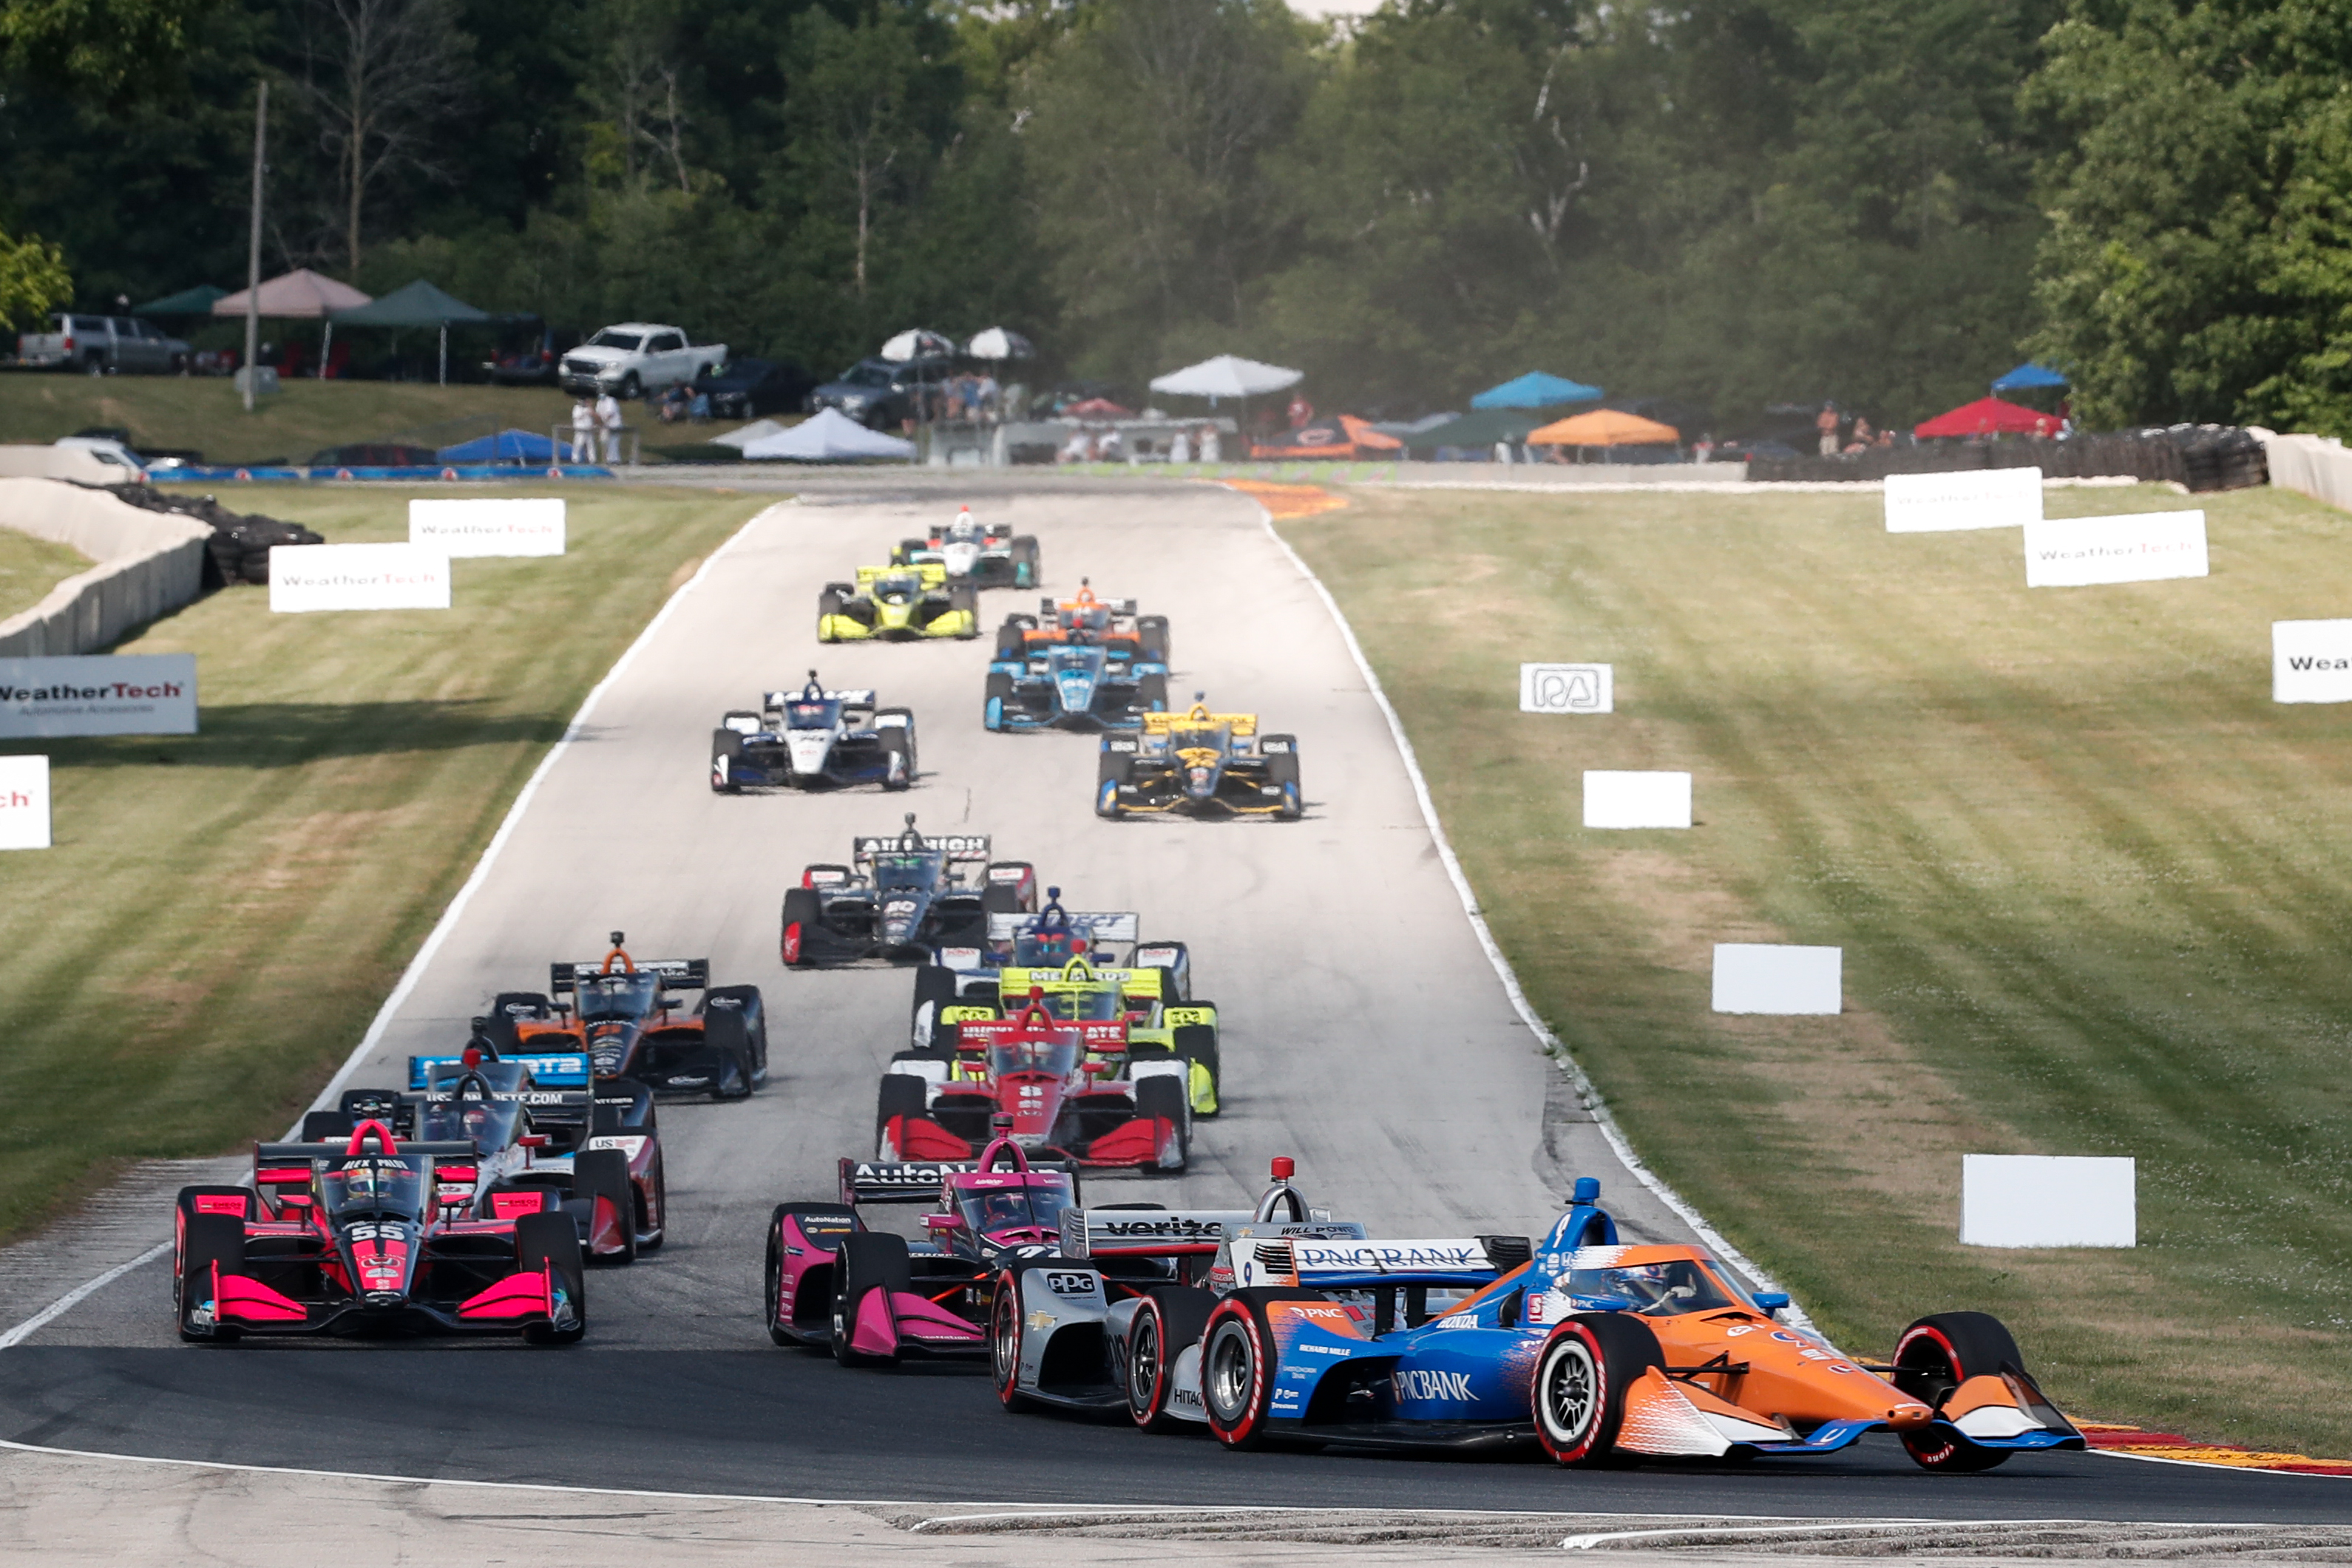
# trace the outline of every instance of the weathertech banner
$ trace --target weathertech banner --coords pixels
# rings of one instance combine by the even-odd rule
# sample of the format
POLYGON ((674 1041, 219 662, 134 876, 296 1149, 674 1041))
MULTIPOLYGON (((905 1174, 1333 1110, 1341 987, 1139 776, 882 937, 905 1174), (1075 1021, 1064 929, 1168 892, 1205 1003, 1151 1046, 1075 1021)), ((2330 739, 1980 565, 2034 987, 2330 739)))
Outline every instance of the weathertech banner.
POLYGON ((46 756, 0 756, 0 850, 41 849, 51 847, 49 760, 46 756))
POLYGON ((16 738, 135 734, 195 734, 198 729, 195 654, 106 655, 0 658, 0 738, 16 738))
POLYGON ((2273 622, 2273 701, 2280 703, 2337 703, 2352 701, 2352 619, 2273 622))
POLYGON ((2021 526, 2042 520, 2042 476, 2039 468, 2003 468, 1914 475, 1889 475, 1884 486, 1885 528, 1890 532, 1967 530, 2021 526))
POLYGON ((566 502, 556 498, 416 498, 409 502, 409 541, 412 545, 439 550, 452 558, 562 556, 566 549, 566 502))
POLYGON ((2026 525, 2023 534, 2028 587, 2079 586, 2209 576, 2205 517, 2201 509, 2184 511, 2043 521, 2026 525))
POLYGON ((269 555, 271 611, 280 612, 399 609, 446 609, 450 607, 451 579, 450 558, 445 551, 408 544, 334 544, 273 549, 269 555))

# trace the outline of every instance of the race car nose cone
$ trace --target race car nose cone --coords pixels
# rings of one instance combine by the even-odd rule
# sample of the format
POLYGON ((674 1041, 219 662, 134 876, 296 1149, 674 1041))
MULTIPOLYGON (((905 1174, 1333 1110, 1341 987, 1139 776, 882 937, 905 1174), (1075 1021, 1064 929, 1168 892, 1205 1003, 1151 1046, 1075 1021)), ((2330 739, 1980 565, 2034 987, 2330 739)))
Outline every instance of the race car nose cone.
POLYGON ((1886 1420, 1890 1427, 1899 1430, 1926 1425, 1932 1417, 1932 1413, 1926 1405, 1906 1404, 1892 1407, 1887 1413, 1886 1420))

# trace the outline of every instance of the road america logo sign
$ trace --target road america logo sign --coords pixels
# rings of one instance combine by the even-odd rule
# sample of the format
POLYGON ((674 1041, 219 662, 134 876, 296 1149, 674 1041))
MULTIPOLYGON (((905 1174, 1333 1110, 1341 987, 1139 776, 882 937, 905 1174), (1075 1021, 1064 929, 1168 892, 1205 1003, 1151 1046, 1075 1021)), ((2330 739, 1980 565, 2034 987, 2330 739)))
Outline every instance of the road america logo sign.
POLYGON ((1523 664, 1520 667, 1520 712, 1546 714, 1603 715, 1613 712, 1613 665, 1599 664, 1523 664))

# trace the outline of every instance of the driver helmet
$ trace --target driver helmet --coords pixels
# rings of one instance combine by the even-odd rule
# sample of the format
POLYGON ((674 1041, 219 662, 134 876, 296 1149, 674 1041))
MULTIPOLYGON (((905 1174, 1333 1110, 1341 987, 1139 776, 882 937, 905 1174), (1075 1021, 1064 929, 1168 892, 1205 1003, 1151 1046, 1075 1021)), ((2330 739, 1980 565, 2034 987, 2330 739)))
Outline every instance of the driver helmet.
POLYGON ((947 531, 947 538, 956 540, 968 540, 977 537, 982 528, 971 512, 968 504, 961 507, 947 531))

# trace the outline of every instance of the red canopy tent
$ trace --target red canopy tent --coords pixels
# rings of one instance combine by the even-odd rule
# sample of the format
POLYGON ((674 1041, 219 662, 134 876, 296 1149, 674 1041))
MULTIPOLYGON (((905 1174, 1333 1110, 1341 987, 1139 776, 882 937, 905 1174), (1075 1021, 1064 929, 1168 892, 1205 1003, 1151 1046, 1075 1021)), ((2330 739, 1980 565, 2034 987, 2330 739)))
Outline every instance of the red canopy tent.
POLYGON ((2063 423, 2059 416, 1989 396, 1958 407, 1914 427, 1917 438, 1962 437, 1996 434, 2053 436, 2059 434, 2063 423))

